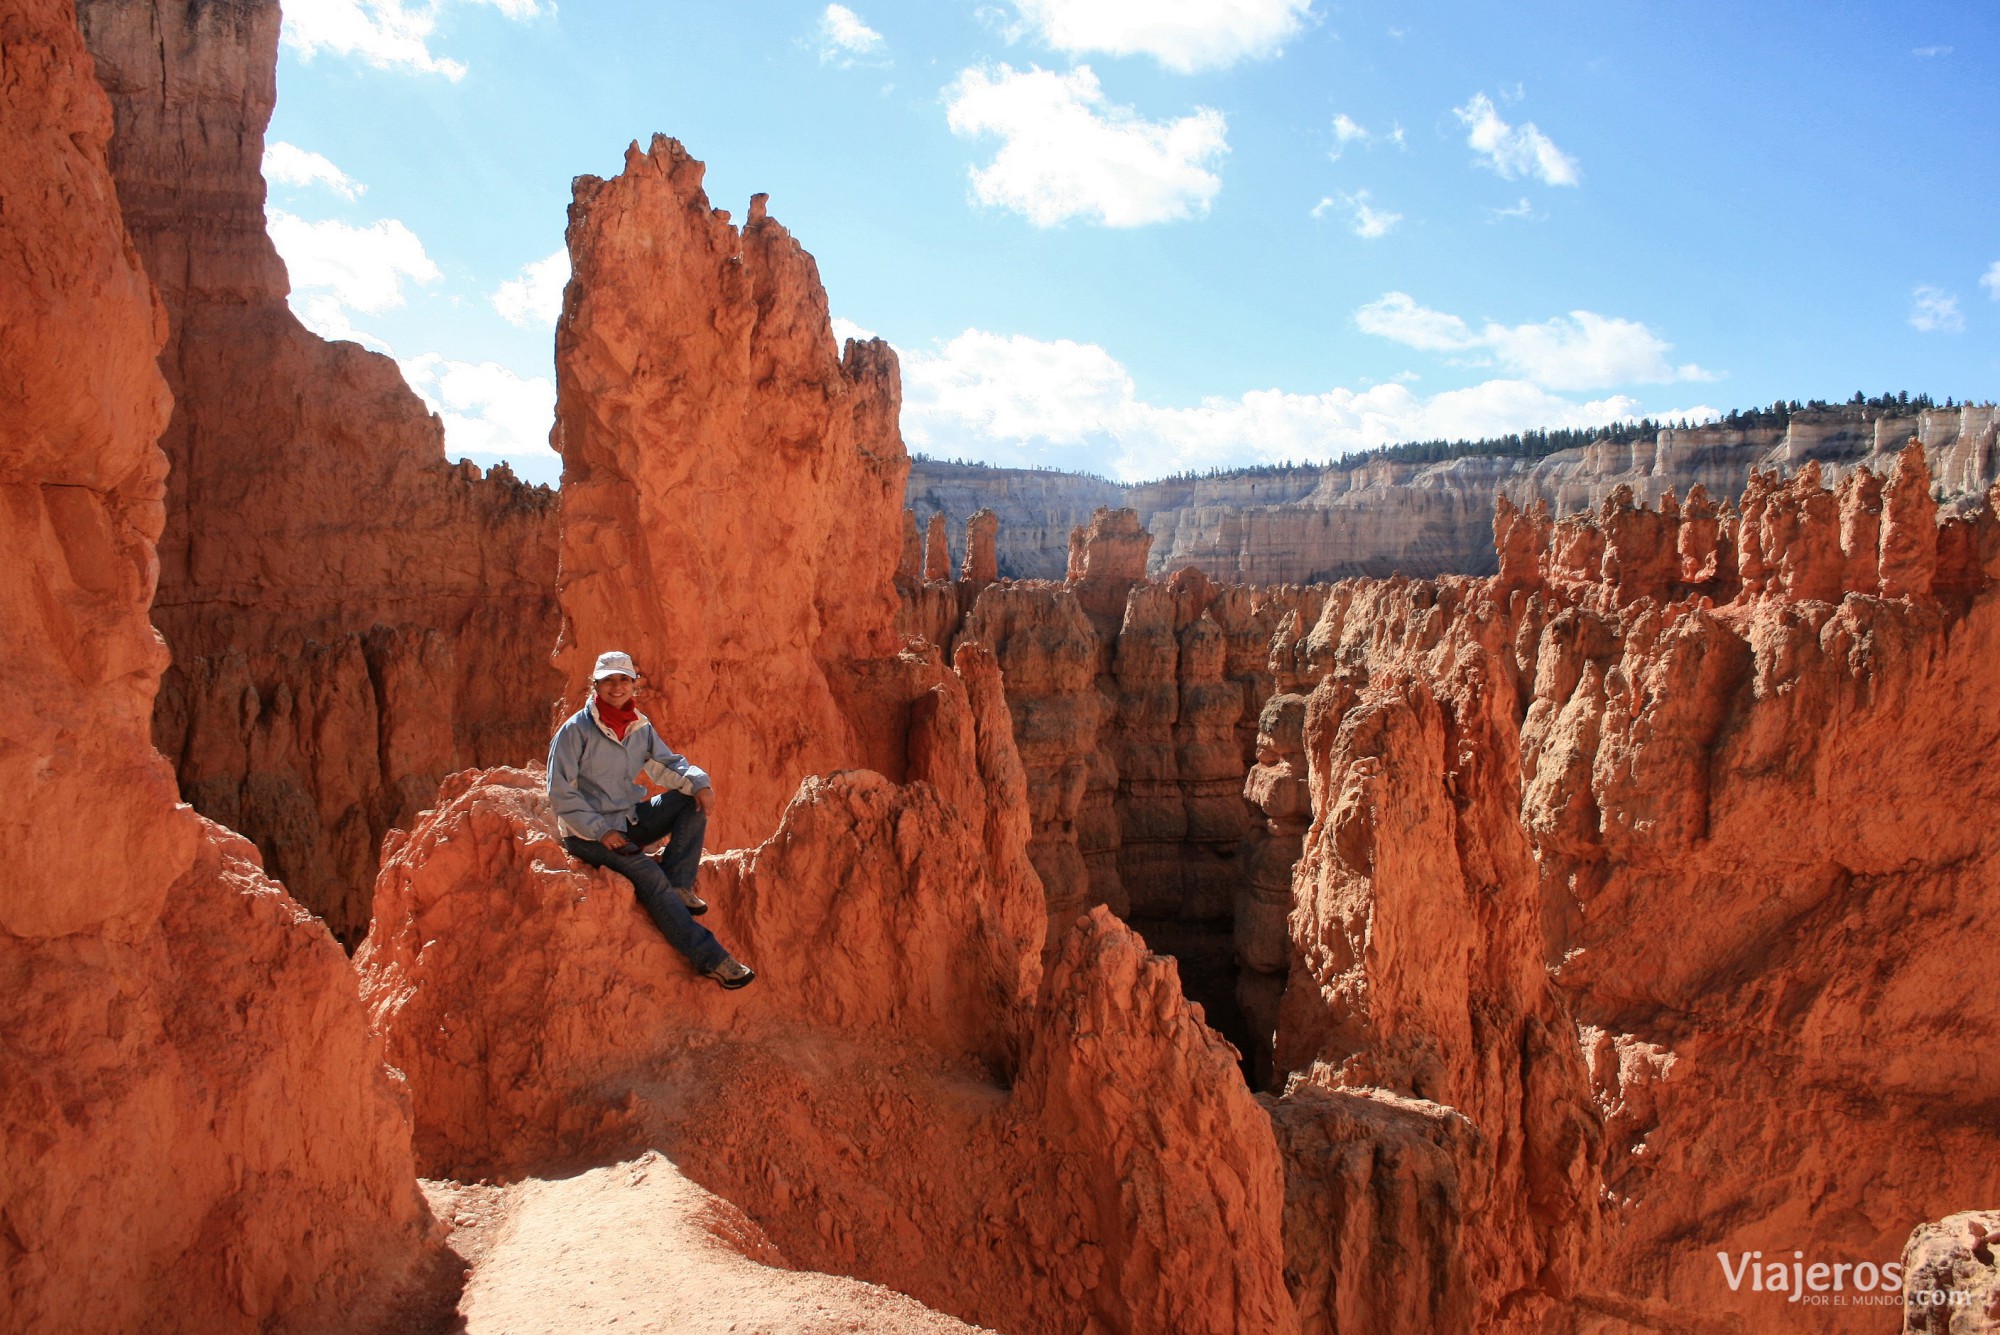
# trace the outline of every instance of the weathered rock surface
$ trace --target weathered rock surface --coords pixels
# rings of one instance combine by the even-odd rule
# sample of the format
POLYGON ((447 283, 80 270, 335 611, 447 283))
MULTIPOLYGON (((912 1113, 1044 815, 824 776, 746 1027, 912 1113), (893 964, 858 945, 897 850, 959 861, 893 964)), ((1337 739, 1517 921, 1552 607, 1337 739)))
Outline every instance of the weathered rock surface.
POLYGON ((461 777, 383 868, 376 925, 359 958, 376 1021, 412 1085, 419 1152, 432 1170, 509 1174, 659 1146, 704 1186, 740 1206, 796 1262, 887 1284, 941 1310, 1008 1331, 1291 1329, 1278 1257, 1282 1188, 1271 1124, 1241 1083, 1231 1053, 1182 999, 1174 968, 1103 911, 1076 923, 1042 973, 1043 896, 1027 861, 1026 794, 993 661, 967 645, 954 672, 916 653, 898 660, 914 706, 905 785, 864 770, 808 780, 764 845, 705 860, 702 886, 717 931, 760 969, 753 988, 731 994, 691 975, 638 910, 624 881, 564 864, 537 774, 502 770, 461 777))
POLYGON ((1912 1233, 1901 1257, 1904 1296, 1902 1329, 1906 1335, 1985 1335, 2000 1330, 2000 1263, 1995 1260, 1994 1244, 2000 1240, 2000 1211, 1971 1211, 1953 1215, 1936 1222, 1920 1224, 1912 1233))
POLYGON ((702 167, 676 141, 656 136, 647 152, 632 145, 619 178, 578 177, 568 236, 574 275, 557 332, 558 419, 553 443, 563 453, 560 670, 577 704, 597 653, 626 648, 648 676, 644 706, 666 738, 714 776, 719 802, 710 826, 710 847, 753 845, 768 836, 804 776, 862 764, 896 775, 884 720, 848 697, 867 690, 852 664, 893 656, 905 456, 897 424, 900 394, 894 353, 879 339, 837 350, 815 262, 755 197, 742 230, 706 200, 702 167))
POLYGON ((1095 507, 1131 506, 1156 539, 1149 570, 1156 577, 1193 564, 1216 580, 1257 584, 1306 583, 1363 575, 1487 574, 1494 569, 1489 523, 1494 496, 1505 495, 1521 507, 1545 500, 1557 516, 1598 506, 1622 485, 1649 503, 1668 490, 1683 495, 1698 485, 1715 496, 1736 497, 1759 470, 1789 475, 1817 461, 1830 482, 1865 467, 1886 475, 1897 452, 1913 437, 1924 446, 1933 477, 1947 493, 1973 498, 2000 478, 1994 438, 1997 410, 1987 404, 1893 416, 1859 408, 1797 413, 1785 427, 1708 426, 1661 430, 1655 437, 1628 443, 1603 442, 1537 459, 1467 457, 1429 465, 1383 461, 1122 485, 1083 475, 916 461, 907 494, 921 521, 941 510, 955 523, 984 505, 1001 516, 1001 573, 1018 578, 1057 578, 1064 571, 1064 536, 1095 507))
MULTIPOLYGON (((1140 929, 1153 946, 1179 960, 1187 987, 1212 1022, 1247 1052, 1268 1051, 1270 1026, 1260 1042, 1238 1022, 1239 926, 1251 900, 1245 842, 1254 814, 1244 798, 1245 775, 1256 753, 1257 717, 1273 687, 1268 662, 1271 638, 1288 616, 1295 622, 1311 595, 1299 590, 1218 586, 1191 569, 1162 584, 1144 578, 1149 538, 1132 511, 1101 511, 1073 533, 1067 581, 903 581, 901 627, 941 643, 978 642, 998 658, 1029 787, 1034 836, 1029 850, 1046 892, 1052 942, 1085 909, 1102 903, 1140 929)), ((1262 1008, 1272 1012, 1286 960, 1281 927, 1289 897, 1290 859, 1268 876, 1278 935, 1263 967, 1275 974, 1262 1008)))
POLYGON ((386 356, 310 334, 287 309, 287 273, 264 230, 263 133, 273 105, 280 8, 274 0, 178 5, 159 0, 80 0, 77 13, 116 116, 111 162, 127 227, 165 305, 169 331, 160 362, 175 401, 161 445, 170 464, 154 620, 174 653, 156 705, 154 735, 195 807, 255 840, 270 871, 351 946, 365 924, 381 835, 429 804, 443 775, 472 764, 523 763, 542 752, 559 683, 546 658, 556 633, 554 495, 496 471, 445 462, 441 429, 386 356))
POLYGON ((148 742, 149 715, 167 652, 145 616, 155 577, 165 461, 155 442, 170 405, 156 362, 166 320, 121 224, 106 154, 113 118, 67 0, 24 0, 0 16, 0 191, 8 243, 0 255, 0 672, 10 706, 0 721, 0 780, 11 796, 1 835, 12 863, 0 900, 0 972, 9 1004, 0 1035, 0 1304, 9 1331, 348 1329, 380 1317, 388 1292, 424 1254, 431 1221, 415 1189, 407 1126, 364 1020, 351 970, 324 928, 260 873, 252 846, 179 806, 171 769, 148 742))
POLYGON ((1008 469, 919 458, 912 460, 905 500, 921 524, 928 524, 931 515, 941 513, 949 519, 952 555, 963 558, 964 544, 963 522, 978 510, 991 510, 998 519, 997 575, 1012 579, 1061 579, 1064 573, 1068 538, 1075 528, 1087 525, 1096 509, 1117 509, 1129 504, 1123 487, 1099 477, 1051 470, 1008 469))
MULTIPOLYGON (((1783 1296, 1728 1287, 1715 1255, 1755 1252, 1880 1266, 1897 1255, 1912 1224, 2000 1191, 1984 1109, 1999 1092, 1981 1065, 1961 1059, 2000 1027, 2000 1006, 1977 987, 1999 887, 1990 846, 2000 794, 1982 759, 2000 740, 1994 679, 2000 607, 1990 583, 2000 526, 1989 507, 1935 522, 1925 450, 1909 448, 1886 481, 1822 486, 1818 469, 1754 478, 1737 513, 1701 499, 1645 511, 1616 491, 1592 514, 1559 522, 1500 503, 1498 578, 1341 583, 1310 633, 1273 649, 1279 686, 1312 690, 1305 731, 1315 817, 1294 882, 1291 979, 1281 1008, 1275 1063, 1292 1077, 1274 1115, 1293 1126, 1289 1103, 1316 1087, 1426 1099, 1465 1116, 1470 1136, 1440 1123, 1371 1133, 1442 1193, 1455 1194, 1475 1326, 1559 1319, 1589 1330, 1759 1329, 1781 1317, 1802 1329, 1879 1330, 1882 1312, 1860 1307, 1783 1308, 1783 1296)), ((1289 1269, 1332 1275, 1328 1312, 1350 1293, 1320 1217, 1291 1212, 1289 1269)), ((1398 1224, 1395 1255, 1436 1248, 1444 1234, 1398 1224)))

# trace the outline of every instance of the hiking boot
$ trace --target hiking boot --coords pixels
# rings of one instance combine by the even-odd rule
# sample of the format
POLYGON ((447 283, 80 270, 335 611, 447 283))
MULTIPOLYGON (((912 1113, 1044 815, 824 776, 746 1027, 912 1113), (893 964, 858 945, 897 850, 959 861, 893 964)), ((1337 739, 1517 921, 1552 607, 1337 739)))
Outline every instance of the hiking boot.
POLYGON ((708 903, 695 893, 692 887, 675 887, 676 892, 684 906, 692 916, 701 916, 708 911, 708 903))
POLYGON ((725 989, 735 989, 747 986, 756 976, 753 971, 732 957, 726 956, 719 964, 707 971, 707 976, 715 980, 725 989))

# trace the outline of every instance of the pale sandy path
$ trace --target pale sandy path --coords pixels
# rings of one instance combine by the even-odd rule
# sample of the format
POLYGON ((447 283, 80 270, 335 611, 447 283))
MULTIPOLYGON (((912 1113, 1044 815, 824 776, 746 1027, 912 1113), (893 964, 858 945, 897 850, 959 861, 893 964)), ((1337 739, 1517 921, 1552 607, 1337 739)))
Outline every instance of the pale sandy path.
POLYGON ((683 1177, 671 1161, 651 1152, 640 1159, 557 1180, 530 1180, 500 1189, 426 1184, 435 1209, 457 1228, 452 1244, 473 1267, 457 1310, 466 1335, 579 1335, 594 1332, 694 1335, 828 1335, 851 1332, 963 1333, 981 1330, 927 1308, 908 1296, 854 1279, 782 1268, 782 1257, 743 1212, 683 1177))

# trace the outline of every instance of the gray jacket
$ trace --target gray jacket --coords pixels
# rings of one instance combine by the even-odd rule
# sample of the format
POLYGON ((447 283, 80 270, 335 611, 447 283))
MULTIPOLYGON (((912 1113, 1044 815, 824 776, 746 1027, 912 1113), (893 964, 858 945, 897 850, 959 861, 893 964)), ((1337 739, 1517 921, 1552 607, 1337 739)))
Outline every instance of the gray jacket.
POLYGON ((596 842, 611 830, 624 831, 634 807, 648 799, 648 791, 636 781, 642 771, 656 784, 671 791, 689 793, 712 786, 708 774, 666 746, 645 715, 640 714, 621 742, 597 717, 594 695, 584 708, 564 722, 553 738, 547 765, 548 793, 563 833, 596 842))

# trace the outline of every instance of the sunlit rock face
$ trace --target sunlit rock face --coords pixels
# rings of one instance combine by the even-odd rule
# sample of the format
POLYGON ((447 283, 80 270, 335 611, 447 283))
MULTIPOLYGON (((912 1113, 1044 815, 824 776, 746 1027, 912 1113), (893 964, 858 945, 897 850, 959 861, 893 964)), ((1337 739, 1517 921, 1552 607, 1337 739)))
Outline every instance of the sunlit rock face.
POLYGON ((11 796, 3 834, 11 871, 0 893, 0 970, 10 1002, 0 1032, 0 1309, 14 1331, 332 1329, 346 1321, 372 1322, 430 1246, 431 1220, 415 1188, 408 1127, 364 1021, 352 972, 325 928, 262 874, 251 845, 178 804, 172 769, 149 742, 150 714, 168 653, 146 618, 156 579, 167 461, 156 444, 171 403, 156 363, 168 322, 121 222, 107 155, 114 120, 68 2, 25 0, 0 21, 8 74, 0 84, 0 193, 7 200, 0 282, 0 660, 9 706, 0 721, 0 779, 11 796))
POLYGON ((174 402, 161 444, 169 465, 153 618, 174 654, 155 707, 154 736, 196 808, 256 841, 270 871, 351 946, 365 926, 380 837, 430 803, 442 776, 468 764, 523 763, 544 750, 557 681, 547 658, 556 633, 554 495, 444 458, 442 429, 388 357, 308 332, 287 308, 287 271, 266 233, 261 158, 274 95, 280 7, 272 0, 185 5, 127 0, 82 0, 77 13, 116 119, 109 158, 127 228, 165 308, 168 335, 159 360, 174 402))
POLYGON ((568 236, 573 275, 557 332, 558 423, 554 442, 563 454, 560 666, 573 703, 580 702, 595 655, 610 647, 628 650, 647 677, 644 707, 670 742, 711 772, 721 801, 709 827, 711 847, 750 845, 770 835, 803 776, 864 763, 895 773, 880 732, 894 723, 869 716, 866 673, 850 665, 894 655, 905 455, 897 425, 899 385, 894 353, 878 339, 837 349, 813 257, 755 200, 740 230, 702 192, 703 167, 675 141, 657 136, 645 152, 634 145, 618 178, 578 177, 568 236))
MULTIPOLYGON (((1923 448, 1913 445, 1882 476, 1825 488, 1817 469, 1753 478, 1739 505, 1718 508, 1700 495, 1646 510, 1618 491, 1590 514, 1560 521, 1500 503, 1495 526, 1501 573, 1490 580, 1356 581, 1335 586, 1311 631, 1273 649, 1281 687, 1311 693, 1303 734, 1314 818, 1294 875, 1289 980, 1279 1011, 1274 1063, 1287 1091, 1273 1106, 1291 1159, 1288 1267, 1327 1278, 1326 1311, 1369 1293, 1345 1252, 1322 1250, 1329 1203, 1302 1182, 1352 1183, 1347 1143, 1372 1143, 1417 1176, 1370 1194, 1332 1187, 1358 1236, 1382 1237, 1381 1198, 1419 1185, 1433 1223, 1396 1232, 1395 1255, 1451 1256, 1477 1326, 1532 1312, 1651 1325, 1735 1319, 1754 1329, 1799 1310, 1727 1278, 1716 1252, 1880 1265, 1895 1260, 1913 1224, 1994 1196, 1990 1129, 1970 1113, 1995 1097, 1991 1079, 1957 1055, 2000 1022, 1976 981, 1996 899, 1991 818, 2000 794, 1983 758, 2000 739, 1993 666, 2000 618, 1991 584, 2000 533, 1990 503, 1939 521, 1923 448), (1346 1129, 1327 1142, 1300 1134, 1301 1098, 1346 1129)), ((1806 1329, 1879 1329, 1873 1308, 1806 1308, 1806 1329)))
POLYGON ((1426 465, 1381 460, 1165 480, 1124 486, 1086 475, 918 460, 912 470, 907 496, 921 521, 940 511, 956 526, 979 507, 993 508, 1001 520, 1000 573, 1017 578, 1060 578, 1066 561, 1066 535, 1097 507, 1132 507, 1155 537, 1148 571, 1157 578, 1192 564, 1219 581, 1259 584, 1305 583, 1365 575, 1487 574, 1495 568, 1488 521, 1498 494, 1525 508, 1543 500, 1558 515, 1597 508, 1622 485, 1649 505, 1668 490, 1683 496, 1698 486, 1715 497, 1735 499, 1761 470, 1789 476, 1816 463, 1831 484, 1865 469, 1886 477, 1899 451, 1913 439, 1924 447, 1933 478, 1946 495, 1971 500, 2000 478, 1993 406, 1970 405, 1896 415, 1858 407, 1796 413, 1785 426, 1714 425, 1666 429, 1635 442, 1602 442, 1537 458, 1464 457, 1426 465))

